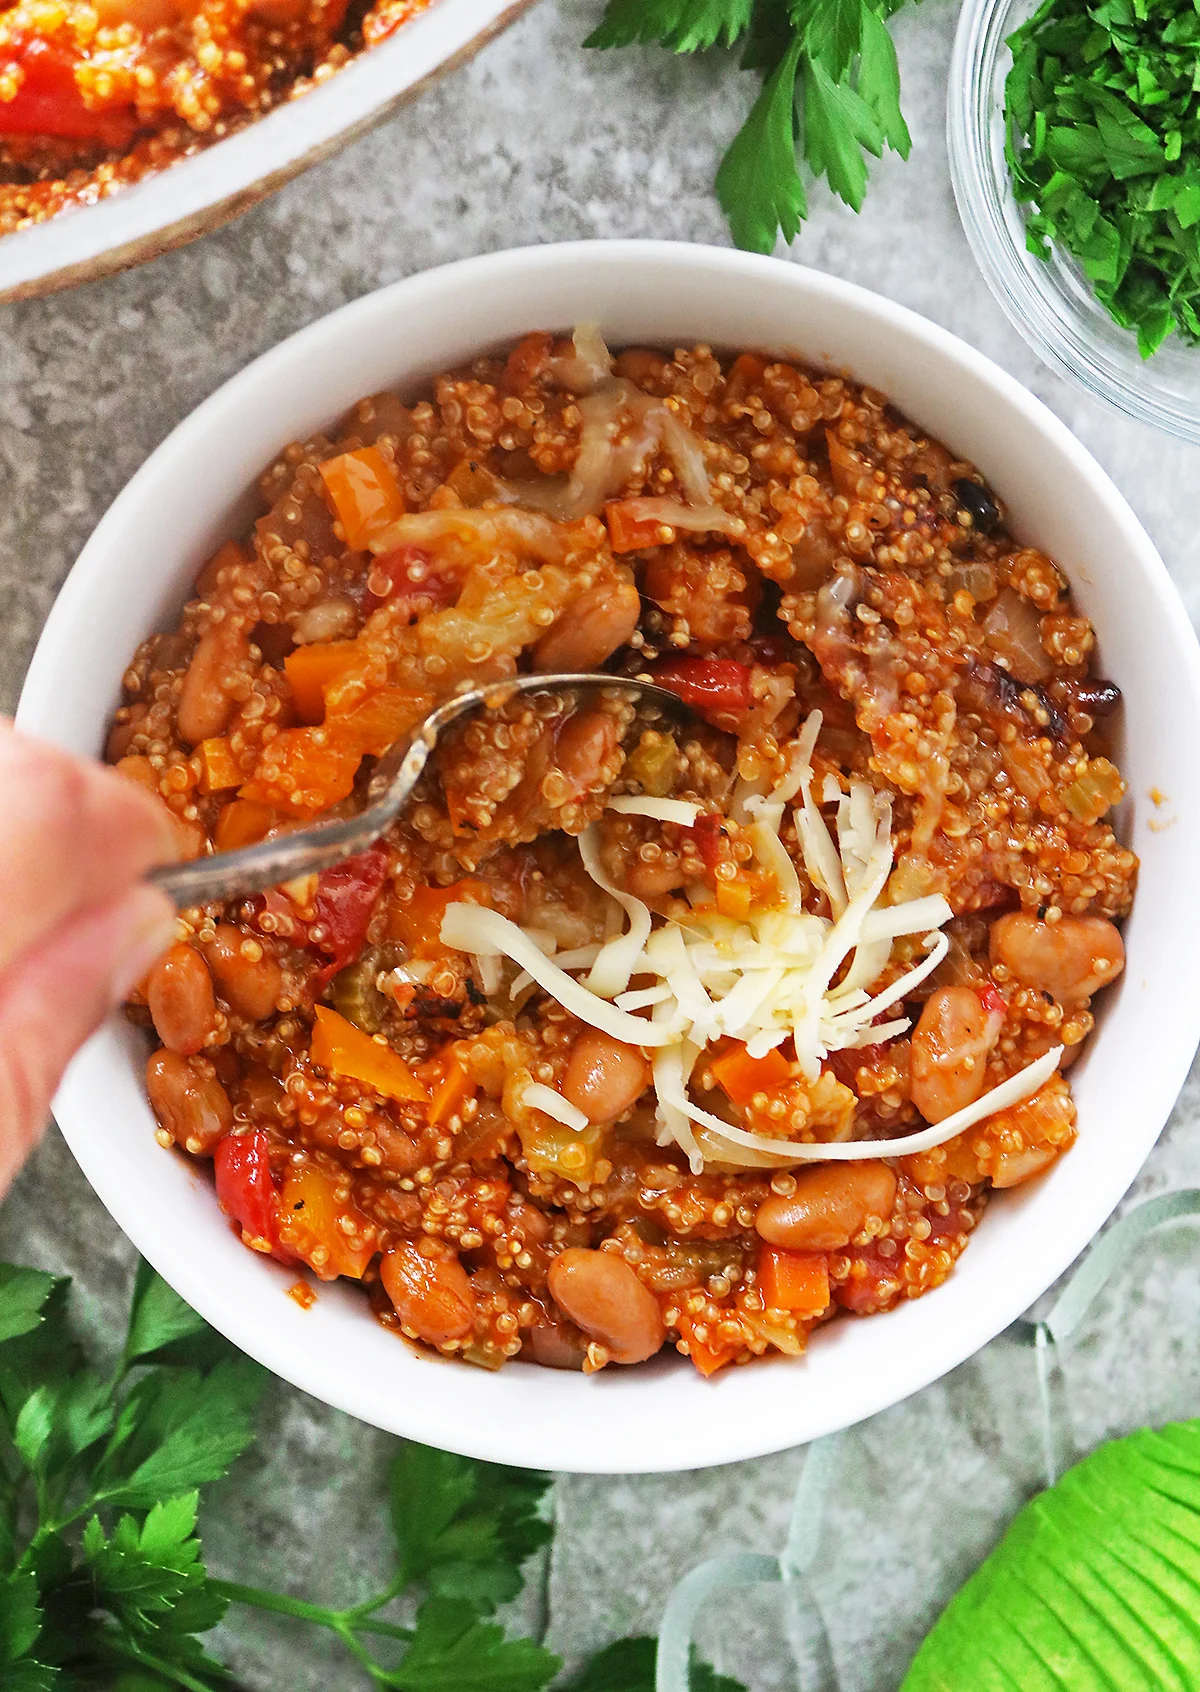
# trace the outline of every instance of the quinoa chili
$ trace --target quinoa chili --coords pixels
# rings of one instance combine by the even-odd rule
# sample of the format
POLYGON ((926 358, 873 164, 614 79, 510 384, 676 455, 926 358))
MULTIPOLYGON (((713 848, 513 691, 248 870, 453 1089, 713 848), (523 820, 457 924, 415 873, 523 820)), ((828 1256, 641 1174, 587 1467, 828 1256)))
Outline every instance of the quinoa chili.
POLYGON ((261 477, 262 516, 204 565, 177 629, 150 637, 132 658, 107 757, 170 807, 186 855, 228 848, 358 804, 373 761, 440 698, 523 669, 648 674, 678 692, 697 714, 685 727, 616 691, 587 702, 539 694, 457 728, 388 836, 344 865, 242 902, 182 912, 178 941, 134 995, 130 1014, 158 1036, 146 1077, 162 1143, 212 1166, 218 1200, 248 1247, 326 1278, 359 1279, 379 1319, 408 1338, 489 1369, 514 1358, 584 1371, 641 1361, 671 1343, 704 1374, 769 1353, 800 1354, 812 1329, 839 1313, 874 1314, 944 1282, 995 1190, 1041 1175, 1076 1135, 1068 1068, 1092 1029, 1092 995, 1119 975, 1137 864, 1106 818, 1124 790, 1104 738, 1120 692, 1092 670, 1094 634, 1052 559, 1014 541, 980 475, 855 382, 747 353, 629 348, 613 360, 594 329, 565 341, 540 333, 440 378, 411 405, 388 392, 363 400, 329 433, 287 447, 261 477))
POLYGON ((332 75, 362 48, 376 45, 429 4, 421 0, 186 0, 0 0, 0 235, 44 221, 70 206, 94 202, 225 136, 332 75))

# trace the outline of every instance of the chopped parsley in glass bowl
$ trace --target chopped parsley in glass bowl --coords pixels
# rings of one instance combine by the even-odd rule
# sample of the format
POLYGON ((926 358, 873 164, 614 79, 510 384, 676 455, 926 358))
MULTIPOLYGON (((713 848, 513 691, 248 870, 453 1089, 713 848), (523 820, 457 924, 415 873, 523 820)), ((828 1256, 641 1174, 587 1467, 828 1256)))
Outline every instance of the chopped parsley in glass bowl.
MULTIPOLYGON (((948 98, 948 138, 954 191, 969 243, 991 289, 1011 320, 1046 363, 1134 418, 1200 443, 1200 347, 1189 343, 1187 317, 1166 338, 1162 299, 1142 283, 1131 304, 1129 285, 1113 290, 1122 263, 1104 237, 1104 214, 1113 208, 1102 192, 1093 224, 1086 204, 1102 175, 1083 167, 1097 134, 1113 175, 1161 196, 1172 177, 1186 187, 1190 127, 1196 136, 1194 180, 1200 184, 1200 97, 1193 97, 1191 125, 1163 121, 1173 102, 1151 83, 1154 62, 1149 54, 1141 72, 1138 110, 1108 85, 1112 66, 1096 65, 1111 49, 1112 31, 1136 29, 1135 0, 1117 0, 1090 13, 1085 65, 1067 67, 1077 95, 1076 103, 1048 103, 1040 87, 1021 113, 1022 77, 1008 81, 1014 62, 1009 39, 1038 12, 1030 0, 966 0, 957 32, 948 98), (1014 116, 1028 118, 1035 142, 1032 150, 1019 122, 1014 135, 1019 184, 1006 149, 1006 85, 1014 116), (1061 164, 1077 167, 1055 173, 1047 139, 1049 128, 1072 131, 1052 148, 1061 164), (1114 293, 1131 327, 1117 323, 1101 295, 1114 293), (1162 145, 1161 161, 1152 154, 1150 134, 1162 145), (1166 132, 1181 128, 1178 144, 1166 132), (1109 107, 1101 124, 1096 107, 1109 107), (1045 257, 1030 250, 1042 242, 1045 257)), ((1200 226, 1181 218, 1172 226, 1185 248, 1192 239, 1192 269, 1200 285, 1200 226)), ((1068 48, 1083 38, 1070 24, 1057 27, 1068 48)), ((1137 272, 1137 253, 1126 274, 1137 272)))

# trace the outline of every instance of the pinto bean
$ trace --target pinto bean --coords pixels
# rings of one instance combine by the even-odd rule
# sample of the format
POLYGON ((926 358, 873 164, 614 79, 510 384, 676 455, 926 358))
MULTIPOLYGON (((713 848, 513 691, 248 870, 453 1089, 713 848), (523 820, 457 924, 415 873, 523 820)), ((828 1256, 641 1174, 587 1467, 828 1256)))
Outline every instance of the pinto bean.
POLYGON ((974 989, 962 985, 941 987, 928 998, 912 1038, 911 1081, 912 1100, 927 1122, 937 1123, 974 1102, 982 1094, 987 1058, 996 1042, 1003 1020, 1003 1009, 988 1010, 974 989))
POLYGON ((147 981, 146 996, 154 1025, 164 1045, 173 1052, 188 1056, 200 1051, 217 1026, 217 1012, 211 974, 199 952, 183 941, 172 946, 153 967, 147 981))
POLYGON ((864 1229, 870 1216, 886 1220, 892 1213, 897 1187, 896 1173, 883 1161, 818 1164, 798 1174, 794 1191, 787 1195, 773 1194, 760 1206, 755 1221, 756 1232, 769 1244, 792 1250, 833 1250, 846 1245, 864 1229))
POLYGON ((548 1288, 557 1306, 592 1339, 600 1343, 618 1364, 632 1364, 646 1360, 660 1350, 666 1334, 658 1302, 623 1258, 604 1251, 570 1247, 553 1260, 548 1271, 548 1288))
POLYGON ((282 972, 279 965, 260 940, 243 932, 231 924, 223 923, 217 926, 212 940, 204 947, 204 955, 222 996, 234 1011, 253 1021, 261 1021, 274 1013, 282 987, 282 972))
POLYGON ((568 785, 569 798, 574 799, 603 786, 605 782, 605 768, 617 744, 618 730, 617 720, 606 712, 575 713, 564 725, 558 735, 554 750, 554 761, 568 785))
POLYGON ((161 1125, 183 1149, 193 1155, 208 1156, 234 1125, 234 1107, 208 1059, 184 1056, 168 1049, 160 1049, 151 1056, 146 1069, 146 1084, 151 1105, 161 1125))
POLYGON ((564 1097, 584 1113, 592 1123, 611 1122, 623 1115, 637 1100, 651 1081, 650 1065, 640 1051, 597 1030, 587 1030, 578 1037, 572 1046, 562 1087, 564 1097))
POLYGON ((541 1366, 562 1370, 577 1371, 582 1370, 586 1356, 585 1346, 577 1330, 567 1323, 545 1321, 537 1324, 528 1333, 528 1348, 533 1360, 541 1366))
POLYGON ((1052 925, 1024 912, 1012 912, 1001 917, 990 927, 989 950, 992 965, 1001 964, 1022 984, 1049 992, 1059 1003, 1080 1003, 1117 978, 1125 964, 1122 936, 1112 922, 1102 917, 1064 917, 1052 925))
POLYGON ((468 1275, 456 1257, 425 1256, 414 1242, 405 1241, 383 1256, 379 1267, 382 1283, 404 1327, 426 1343, 436 1347, 464 1338, 472 1331, 476 1308, 476 1299, 468 1275))
POLYGON ((540 673, 590 671, 598 667, 632 636, 637 626, 641 608, 640 595, 631 579, 605 580, 590 588, 566 608, 556 624, 539 639, 533 649, 533 667, 540 673))
POLYGON ((247 631, 235 620, 227 618, 211 627, 201 638, 185 674, 177 714, 177 724, 180 736, 189 745, 224 734, 237 702, 229 690, 230 677, 248 663, 249 641, 247 631))

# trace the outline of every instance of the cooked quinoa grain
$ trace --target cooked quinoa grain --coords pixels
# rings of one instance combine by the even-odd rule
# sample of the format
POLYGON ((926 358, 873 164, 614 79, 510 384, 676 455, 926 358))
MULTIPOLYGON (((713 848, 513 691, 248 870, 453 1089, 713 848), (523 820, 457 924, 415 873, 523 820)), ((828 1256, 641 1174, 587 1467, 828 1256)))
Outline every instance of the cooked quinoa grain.
MULTIPOLYGON (((773 1351, 800 1354, 812 1329, 844 1310, 870 1315, 946 1280, 992 1191, 1040 1175, 1076 1137, 1068 1068, 1092 1029, 1092 996, 1119 976, 1137 863, 1106 819, 1124 790, 1105 738, 1120 691, 1093 672, 1094 634, 1054 561, 1013 541, 981 476, 857 384, 751 354, 627 349, 613 361, 594 330, 568 341, 532 333, 506 354, 442 376, 411 404, 388 392, 362 400, 330 434, 290 445, 261 477, 263 515, 204 566, 177 629, 150 637, 132 658, 108 741, 108 759, 170 808, 185 856, 232 848, 359 805, 374 759, 454 691, 525 671, 592 670, 657 678, 694 709, 679 720, 616 690, 588 699, 543 692, 456 727, 388 836, 343 866, 238 903, 183 912, 180 939, 135 995, 129 1013, 159 1036, 146 1077, 163 1144, 214 1164, 217 1197, 252 1250, 363 1284, 380 1320, 410 1340, 490 1369, 518 1359, 589 1372, 673 1345, 705 1374, 773 1351), (787 903, 754 823, 808 733, 812 804, 844 845, 847 808, 874 803, 891 865, 879 908, 938 897, 945 956, 921 976, 930 936, 909 931, 885 946, 871 991, 912 982, 857 1040, 806 1066, 798 1034, 758 1053, 724 1037, 698 1051, 689 1091, 710 1127, 667 1133, 654 1055, 583 1021, 504 956, 455 949, 442 924, 509 918, 554 957, 595 959, 625 921, 604 883, 647 905, 656 925, 750 921, 787 903), (1061 1046, 1058 1072, 956 1134, 950 1119, 1061 1046), (944 1120, 944 1143, 892 1157, 885 1143, 944 1120), (857 1161, 832 1161, 816 1147, 849 1141, 886 1142, 857 1161)), ((838 895, 801 837, 799 798, 777 827, 797 908, 831 928, 838 895)))

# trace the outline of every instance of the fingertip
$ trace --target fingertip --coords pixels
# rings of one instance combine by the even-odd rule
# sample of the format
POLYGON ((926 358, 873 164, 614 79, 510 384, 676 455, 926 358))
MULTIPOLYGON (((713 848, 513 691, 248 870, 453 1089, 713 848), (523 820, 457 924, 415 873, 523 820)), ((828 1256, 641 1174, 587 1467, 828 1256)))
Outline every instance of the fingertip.
POLYGON ((140 883, 113 907, 110 923, 110 943, 112 962, 111 995, 114 1006, 122 1002, 133 987, 178 937, 178 920, 174 905, 162 890, 148 883, 140 883))

